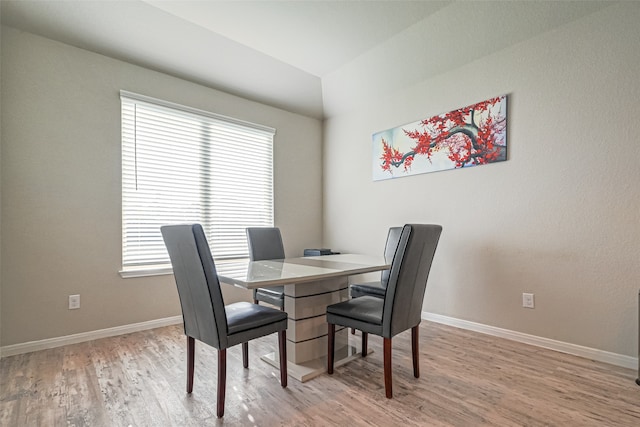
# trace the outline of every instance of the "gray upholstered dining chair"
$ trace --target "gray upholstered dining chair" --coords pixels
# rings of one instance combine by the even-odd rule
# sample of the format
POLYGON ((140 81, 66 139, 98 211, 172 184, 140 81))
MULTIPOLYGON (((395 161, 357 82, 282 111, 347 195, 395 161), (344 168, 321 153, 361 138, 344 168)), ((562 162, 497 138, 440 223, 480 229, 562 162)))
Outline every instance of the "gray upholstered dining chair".
MULTIPOLYGON (((255 261, 274 259, 285 259, 283 243, 279 228, 275 227, 250 227, 246 229, 246 233, 249 250, 250 260, 255 261)), ((261 301, 275 306, 284 311, 284 286, 274 286, 274 287, 254 289, 253 294, 254 303, 257 304, 261 301)))
MULTIPOLYGON (((387 286, 389 278, 390 270, 383 270, 381 273, 381 280, 379 281, 355 284, 351 285, 350 289, 352 298, 355 298, 363 296, 372 296, 380 298, 384 298, 386 293, 387 286)), ((388 233, 384 251, 384 257, 386 262, 391 263, 399 242, 403 227, 390 227, 388 233)))
POLYGON ((403 227, 399 243, 392 262, 386 294, 384 298, 364 296, 328 306, 326 313, 328 325, 328 374, 333 374, 335 335, 335 324, 362 330, 362 356, 366 357, 367 345, 367 337, 369 333, 383 337, 383 351, 385 390, 387 398, 392 398, 391 344, 394 336, 408 329, 412 329, 412 348, 414 377, 419 378, 419 363, 418 359, 419 349, 418 341, 422 307, 428 276, 442 229, 440 225, 408 224, 403 227))
POLYGON ((248 368, 248 341, 277 332, 279 344, 280 362, 280 379, 282 388, 287 386, 286 336, 287 322, 287 313, 278 310, 245 302, 234 303, 225 306, 215 265, 202 227, 198 224, 166 226, 161 227, 161 232, 170 257, 180 300, 184 322, 184 329, 187 336, 187 393, 191 393, 193 389, 195 349, 195 339, 218 349, 217 408, 217 415, 220 419, 224 414, 224 408, 226 385, 226 349, 242 343, 243 367, 248 368))

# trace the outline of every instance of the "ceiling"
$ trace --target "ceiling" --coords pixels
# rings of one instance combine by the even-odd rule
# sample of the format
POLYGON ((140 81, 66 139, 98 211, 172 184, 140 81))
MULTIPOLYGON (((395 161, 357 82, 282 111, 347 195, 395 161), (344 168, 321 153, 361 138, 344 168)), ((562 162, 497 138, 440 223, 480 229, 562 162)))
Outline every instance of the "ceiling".
POLYGON ((368 50, 442 8, 449 1, 246 1, 167 1, 145 0, 150 4, 166 12, 249 47, 320 78, 368 50))
MULTIPOLYGON (((81 0, 65 1, 1 0, 1 17, 3 24, 237 95, 308 116, 321 118, 326 114, 323 99, 323 81, 348 65, 362 59, 391 40, 418 28, 438 30, 442 34, 429 34, 427 40, 444 41, 442 22, 454 14, 458 17, 473 2, 449 1, 304 1, 187 1, 148 0, 102 1, 81 0)), ((450 41, 457 57, 477 57, 577 18, 603 6, 593 6, 607 2, 566 2, 527 2, 530 9, 523 9, 524 2, 478 2, 473 6, 490 4, 495 12, 520 4, 519 22, 493 26, 490 33, 498 33, 503 43, 455 45, 456 40, 450 41)))

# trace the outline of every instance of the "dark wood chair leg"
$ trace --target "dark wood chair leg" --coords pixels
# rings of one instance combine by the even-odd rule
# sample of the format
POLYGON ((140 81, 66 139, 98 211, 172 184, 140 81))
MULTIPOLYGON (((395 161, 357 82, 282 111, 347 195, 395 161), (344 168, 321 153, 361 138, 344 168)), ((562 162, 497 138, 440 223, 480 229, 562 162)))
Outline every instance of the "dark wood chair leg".
POLYGON ((287 370, 287 362, 286 339, 286 329, 278 332, 279 350, 280 364, 281 386, 285 389, 287 386, 287 381, 288 377, 287 370))
POLYGON ((226 349, 221 349, 223 350, 218 350, 218 370, 217 393, 217 417, 222 418, 224 414, 225 397, 226 387, 226 349))
POLYGON ((187 393, 192 393, 193 389, 194 371, 195 347, 195 338, 187 336, 187 393))
POLYGON ((412 347, 413 365, 414 377, 418 379, 420 375, 419 370, 419 325, 412 328, 412 347))
POLYGON ((384 377, 386 397, 388 398, 392 398, 392 367, 391 358, 392 338, 383 338, 383 348, 384 370, 384 377))
POLYGON ((355 328, 351 328, 351 334, 354 335, 356 331, 356 329, 355 328))
POLYGON ((328 323, 328 343, 327 364, 328 362, 327 370, 327 374, 332 375, 333 374, 334 362, 334 355, 335 333, 335 324, 328 323))
POLYGON ((367 353, 368 341, 368 333, 367 333, 363 331, 362 334, 362 346, 361 355, 362 357, 366 357, 367 353))
POLYGON ((259 301, 256 299, 253 300, 254 304, 259 304, 259 301))
POLYGON ((244 342, 246 343, 242 343, 242 350, 243 362, 243 366, 244 368, 248 368, 248 342, 244 342))

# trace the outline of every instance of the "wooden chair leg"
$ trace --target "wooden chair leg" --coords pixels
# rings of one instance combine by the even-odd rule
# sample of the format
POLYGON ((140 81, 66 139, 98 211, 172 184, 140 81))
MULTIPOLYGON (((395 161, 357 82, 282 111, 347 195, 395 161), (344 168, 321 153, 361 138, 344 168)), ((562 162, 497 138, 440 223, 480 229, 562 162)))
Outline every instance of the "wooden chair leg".
POLYGON ((222 418, 224 414, 225 397, 226 387, 226 349, 221 349, 223 350, 218 350, 218 370, 217 393, 217 417, 222 418))
POLYGON ((363 331, 362 334, 362 348, 361 355, 362 357, 366 357, 367 353, 368 341, 368 333, 367 333, 363 331))
POLYGON ((259 304, 259 301, 256 299, 253 300, 254 304, 259 304))
POLYGON ((285 389, 287 386, 287 381, 288 377, 287 370, 287 362, 286 339, 286 329, 278 332, 279 350, 280 363, 281 385, 285 389))
POLYGON ((187 393, 192 393, 193 389, 194 371, 195 347, 195 338, 187 336, 187 393))
POLYGON ((388 398, 392 398, 392 367, 391 358, 392 338, 383 338, 383 348, 384 370, 384 377, 386 397, 388 398))
POLYGON ((248 368, 248 342, 244 342, 246 343, 242 343, 242 350, 243 362, 243 366, 244 368, 248 368))
POLYGON ((419 326, 412 327, 412 347, 413 365, 414 377, 418 379, 420 375, 419 370, 419 326))
POLYGON ((355 328, 351 328, 351 334, 354 335, 356 331, 356 329, 355 328))
POLYGON ((328 343, 327 364, 328 362, 327 370, 327 374, 332 375, 333 374, 334 362, 334 355, 335 333, 335 324, 328 323, 328 343))

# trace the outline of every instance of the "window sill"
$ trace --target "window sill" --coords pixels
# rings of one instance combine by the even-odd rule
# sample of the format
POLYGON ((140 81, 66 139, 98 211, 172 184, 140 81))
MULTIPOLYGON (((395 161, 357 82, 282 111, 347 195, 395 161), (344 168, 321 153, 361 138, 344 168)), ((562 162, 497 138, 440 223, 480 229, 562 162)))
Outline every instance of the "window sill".
POLYGON ((134 278, 153 276, 168 275, 174 274, 171 267, 159 267, 145 268, 125 269, 118 271, 122 279, 134 278))
MULTIPOLYGON (((171 266, 156 265, 158 266, 141 267, 135 268, 126 268, 119 271, 119 275, 124 279, 146 277, 166 275, 170 275, 174 274, 171 266)), ((228 263, 234 263, 240 261, 248 261, 250 258, 236 258, 238 259, 219 260, 214 262, 217 265, 222 265, 228 263)))

